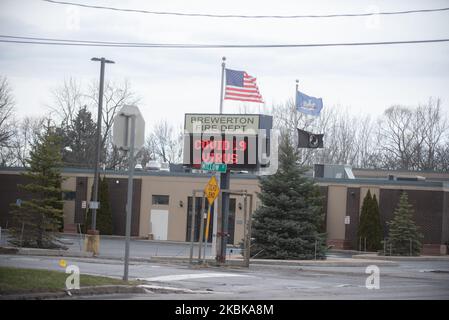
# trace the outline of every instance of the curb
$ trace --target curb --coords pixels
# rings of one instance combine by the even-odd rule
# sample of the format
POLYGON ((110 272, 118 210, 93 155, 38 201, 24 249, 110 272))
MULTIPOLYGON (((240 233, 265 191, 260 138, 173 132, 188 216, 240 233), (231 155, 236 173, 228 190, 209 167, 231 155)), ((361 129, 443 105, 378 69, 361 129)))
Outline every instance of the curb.
POLYGON ((251 265, 276 266, 300 266, 323 267, 363 267, 374 264, 380 266, 398 266, 398 263, 391 261, 382 261, 373 259, 369 259, 358 261, 344 261, 340 260, 336 261, 328 260, 281 260, 255 259, 250 262, 251 265))
MULTIPOLYGON (((366 259, 358 261, 330 260, 279 260, 257 259, 250 260, 250 265, 271 266, 307 266, 330 267, 362 267, 374 264, 380 266, 398 266, 398 263, 393 261, 378 260, 372 259, 366 259)), ((189 257, 166 257, 153 257, 150 259, 142 258, 136 261, 156 262, 168 262, 189 264, 189 257)), ((242 267, 244 262, 242 259, 228 259, 226 265, 227 266, 238 266, 242 267)), ((213 259, 206 259, 206 263, 212 265, 216 265, 216 261, 213 259)), ((130 259, 131 260, 135 261, 137 259, 130 259)), ((196 262, 197 258, 192 261, 196 262)))
POLYGON ((144 288, 137 286, 115 285, 110 286, 89 287, 85 287, 75 290, 68 290, 52 292, 30 293, 16 294, 12 294, 0 295, 0 300, 33 300, 54 299, 58 299, 65 298, 73 296, 94 295, 108 294, 125 293, 136 293, 148 293, 144 288))
POLYGON ((27 248, 11 248, 13 249, 17 249, 16 254, 23 255, 46 256, 52 256, 73 257, 77 257, 88 258, 93 257, 93 253, 92 252, 76 251, 72 251, 57 249, 49 249, 27 248))
POLYGON ((212 292, 208 291, 197 291, 189 289, 170 287, 157 286, 157 285, 142 284, 137 286, 117 285, 90 287, 85 287, 75 290, 68 290, 52 292, 29 293, 0 295, 0 300, 34 300, 57 299, 62 299, 77 296, 104 295, 111 294, 149 294, 153 293, 172 294, 208 294, 212 292))
MULTIPOLYGON (((157 244, 178 245, 184 245, 189 246, 192 244, 189 242, 184 241, 166 240, 150 240, 144 237, 134 236, 130 236, 130 240, 136 241, 153 243, 157 244)), ((118 240, 122 240, 125 241, 126 237, 125 236, 115 235, 100 235, 100 243, 102 239, 118 240)), ((79 238, 80 234, 78 233, 59 233, 61 237, 68 237, 79 238)), ((238 250, 239 246, 237 245, 227 244, 227 248, 237 248, 238 250)), ((194 242, 194 245, 197 246, 199 245, 199 242, 194 242)), ((81 234, 81 236, 83 236, 86 234, 81 234)))
POLYGON ((352 258, 355 259, 365 259, 372 260, 393 261, 445 261, 449 262, 449 255, 443 256, 379 256, 376 254, 360 254, 358 255, 353 255, 352 258))
MULTIPOLYGON (((143 237, 135 236, 131 236, 129 240, 137 241, 153 243, 157 244, 178 245, 186 245, 190 246, 192 243, 184 241, 166 240, 150 240, 143 237)), ((102 239, 121 240, 125 241, 126 237, 118 235, 100 235, 100 244, 102 239)), ((72 233, 68 233, 60 232, 57 234, 61 237, 69 237, 76 238, 78 241, 81 235, 83 238, 86 234, 72 233)), ((227 244, 227 248, 233 248, 238 249, 240 245, 227 244)), ((2 229, 2 233, 8 234, 8 229, 2 229)), ((194 246, 199 246, 199 242, 194 242, 194 246)))

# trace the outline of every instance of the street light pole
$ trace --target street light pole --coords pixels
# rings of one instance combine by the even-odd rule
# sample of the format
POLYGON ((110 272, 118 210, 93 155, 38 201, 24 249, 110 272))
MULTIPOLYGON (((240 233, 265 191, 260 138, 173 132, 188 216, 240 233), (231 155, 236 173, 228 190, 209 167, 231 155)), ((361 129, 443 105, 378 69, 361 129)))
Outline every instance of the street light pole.
MULTIPOLYGON (((104 84, 104 79, 105 63, 115 63, 114 61, 108 60, 103 57, 101 58, 95 58, 95 57, 90 60, 93 61, 101 61, 100 76, 99 92, 98 107, 97 121, 96 140, 96 148, 95 163, 94 172, 93 193, 93 197, 92 201, 96 203, 98 200, 98 190, 99 170, 99 166, 101 151, 101 131, 102 109, 103 100, 104 84)), ((92 222, 91 229, 96 231, 96 217, 97 207, 92 208, 92 222)))

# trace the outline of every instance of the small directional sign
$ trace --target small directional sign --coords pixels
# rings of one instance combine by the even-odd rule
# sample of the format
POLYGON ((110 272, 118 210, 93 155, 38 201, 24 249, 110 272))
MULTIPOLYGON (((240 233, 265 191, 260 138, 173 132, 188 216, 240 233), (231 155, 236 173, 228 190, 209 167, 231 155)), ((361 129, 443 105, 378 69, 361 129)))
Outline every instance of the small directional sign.
POLYGON ((212 176, 208 182, 204 190, 205 195, 209 202, 209 205, 212 205, 217 196, 218 196, 220 189, 219 187, 216 179, 215 176, 212 176))
POLYGON ((227 169, 227 164, 222 163, 204 162, 201 165, 201 170, 208 171, 212 171, 225 173, 227 169))

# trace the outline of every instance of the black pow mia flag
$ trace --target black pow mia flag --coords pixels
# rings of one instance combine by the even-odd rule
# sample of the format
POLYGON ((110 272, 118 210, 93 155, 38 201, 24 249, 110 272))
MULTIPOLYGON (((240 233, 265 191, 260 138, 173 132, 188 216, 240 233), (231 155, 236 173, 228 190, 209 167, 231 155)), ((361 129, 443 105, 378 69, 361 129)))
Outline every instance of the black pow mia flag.
POLYGON ((298 129, 297 128, 298 134, 298 148, 323 148, 323 138, 324 134, 315 134, 304 130, 298 129))

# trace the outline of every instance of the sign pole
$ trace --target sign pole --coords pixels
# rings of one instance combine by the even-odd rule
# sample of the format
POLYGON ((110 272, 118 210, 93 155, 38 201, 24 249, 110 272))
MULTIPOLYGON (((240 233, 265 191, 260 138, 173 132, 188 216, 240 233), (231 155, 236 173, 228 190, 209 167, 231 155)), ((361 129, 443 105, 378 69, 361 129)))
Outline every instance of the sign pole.
MULTIPOLYGON (((211 251, 216 253, 216 260, 221 261, 221 252, 220 243, 217 247, 218 237, 218 230, 219 214, 221 218, 222 212, 222 205, 217 202, 221 201, 221 197, 215 198, 214 205, 213 230, 212 243, 211 251), (219 209, 220 206, 220 211, 219 209)), ((226 61, 226 57, 222 57, 222 68, 221 79, 219 113, 221 114, 223 113, 224 91, 224 84, 226 61)), ((221 186, 221 174, 217 172, 215 175, 219 186, 221 186)), ((222 224, 221 227, 222 229, 222 224)))
MULTIPOLYGON (((222 211, 221 238, 221 244, 219 262, 224 263, 226 262, 226 256, 228 237, 228 230, 229 208, 229 200, 230 196, 229 192, 222 192, 222 196, 221 198, 222 202, 221 213, 222 211)), ((229 168, 226 172, 221 174, 220 189, 224 190, 228 190, 230 187, 230 172, 229 168)))
POLYGON ((131 230, 132 205, 133 191, 134 162, 134 154, 135 132, 135 124, 136 116, 132 115, 127 117, 127 121, 131 120, 130 145, 128 150, 129 162, 129 166, 128 170, 129 174, 128 179, 127 204, 126 209, 126 234, 125 251, 124 274, 123 280, 128 281, 129 265, 130 236, 131 230))
POLYGON ((192 207, 191 226, 191 241, 190 250, 189 263, 192 264, 193 260, 194 240, 194 227, 195 223, 196 205, 196 200, 195 195, 196 195, 195 191, 193 191, 192 196, 192 207))
POLYGON ((205 233, 205 241, 203 259, 203 263, 207 262, 206 261, 206 254, 208 243, 209 227, 210 223, 211 205, 213 204, 209 203, 207 214, 206 224, 205 233))
POLYGON ((200 224, 199 241, 198 258, 198 262, 201 262, 201 258, 203 242, 204 230, 204 218, 206 197, 205 194, 204 194, 202 198, 202 204, 200 210, 200 224))

